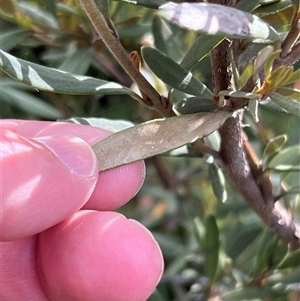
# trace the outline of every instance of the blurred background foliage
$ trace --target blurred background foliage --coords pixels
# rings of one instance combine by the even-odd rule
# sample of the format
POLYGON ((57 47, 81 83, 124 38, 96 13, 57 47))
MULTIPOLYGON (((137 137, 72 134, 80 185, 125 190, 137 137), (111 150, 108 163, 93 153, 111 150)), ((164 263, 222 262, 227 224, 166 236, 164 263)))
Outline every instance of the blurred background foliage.
MULTIPOLYGON (((193 158, 170 156, 157 156, 146 161, 147 171, 145 183, 137 196, 119 211, 140 221, 151 230, 161 247, 165 258, 165 271, 161 281, 149 301, 253 300, 295 301, 300 300, 300 252, 292 253, 287 245, 278 240, 241 198, 232 185, 223 178, 228 196, 219 201, 212 190, 211 175, 220 170, 213 170, 208 158, 193 158)), ((1 49, 17 57, 49 67, 115 82, 136 89, 131 80, 110 54, 76 0, 1 0, 0 39, 1 49)), ((127 95, 107 96, 88 96, 64 95, 34 90, 1 73, 0 96, 1 118, 16 118, 42 120, 52 120, 82 117, 108 118, 117 120, 122 119, 138 123, 158 117, 157 113, 141 105, 127 95)), ((137 51, 144 45, 155 47, 178 63, 197 38, 197 34, 167 23, 158 16, 153 9, 117 1, 111 1, 111 17, 123 46, 128 52, 137 51)), ((255 123, 250 114, 246 113, 244 121, 246 131, 253 146, 261 158, 270 162, 276 153, 283 154, 279 159, 280 164, 299 165, 299 118, 268 107, 262 107, 259 111, 260 123, 255 123), (282 152, 277 146, 287 138, 282 152)), ((292 11, 291 1, 239 1, 238 7, 245 10, 256 2, 254 13, 258 14, 278 30, 284 32, 288 30, 292 11), (257 5, 261 2, 270 2, 270 5, 257 5)), ((299 171, 270 171, 276 194, 281 195, 280 201, 294 212, 295 219, 300 223, 299 171), (292 186, 293 191, 287 195, 282 192, 292 186)), ((211 89, 210 58, 205 58, 193 68, 193 74, 211 89)), ((166 95, 169 88, 144 67, 143 72, 159 92, 166 95)), ((207 141, 212 145, 218 146, 219 137, 215 132, 207 141)), ((147 1, 153 5, 162 1, 147 1)))

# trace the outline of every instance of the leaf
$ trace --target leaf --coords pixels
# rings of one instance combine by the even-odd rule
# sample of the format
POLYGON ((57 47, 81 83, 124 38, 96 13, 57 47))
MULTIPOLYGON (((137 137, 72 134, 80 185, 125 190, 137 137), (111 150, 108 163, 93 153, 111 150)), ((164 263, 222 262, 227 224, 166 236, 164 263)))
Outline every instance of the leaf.
POLYGON ((274 169, 289 170, 293 170, 293 168, 297 167, 297 164, 299 167, 300 157, 300 147, 299 145, 295 145, 287 148, 282 151, 275 156, 270 162, 268 166, 268 168, 274 169))
POLYGON ((11 29, 4 31, 3 29, 1 32, 0 37, 1 45, 1 49, 4 51, 8 51, 12 49, 13 47, 17 45, 31 35, 31 32, 21 29, 11 29))
POLYGON ((18 5, 25 15, 30 17, 33 21, 45 27, 48 27, 54 29, 59 29, 59 25, 57 21, 52 14, 47 12, 44 10, 40 9, 37 5, 30 3, 27 1, 18 1, 18 5))
POLYGON ((253 100, 248 103, 248 110, 251 114, 255 122, 257 123, 259 122, 258 111, 258 102, 257 100, 253 100))
POLYGON ((262 1, 260 0, 254 0, 250 1, 246 0, 241 0, 236 4, 236 8, 241 10, 247 12, 251 13, 253 11, 257 8, 260 7, 262 1))
POLYGON ((275 300, 276 297, 281 296, 282 298, 282 294, 278 292, 274 291, 269 287, 261 286, 263 287, 258 287, 252 286, 254 287, 245 287, 230 291, 230 292, 226 293, 223 295, 221 297, 223 301, 239 301, 243 300, 243 301, 247 300, 251 301, 270 300, 275 300))
POLYGON ((93 146, 95 152, 100 162, 100 171, 102 171, 122 165, 145 159, 179 147, 203 137, 218 129, 232 113, 223 111, 216 113, 196 114, 169 118, 150 121, 116 133, 105 139, 93 146))
POLYGON ((17 58, 1 50, 0 51, 0 66, 3 71, 13 78, 18 80, 36 89, 46 91, 65 94, 86 95, 97 95, 101 94, 112 95, 121 95, 126 94, 139 101, 143 102, 139 96, 129 89, 117 83, 104 81, 104 80, 97 79, 80 75, 73 74, 56 69, 46 67, 17 58))
POLYGON ((266 260, 266 246, 273 238, 274 240, 274 233, 269 230, 270 229, 265 229, 260 238, 259 237, 259 242, 257 250, 257 254, 255 260, 255 265, 253 271, 254 276, 261 275, 265 272, 268 266, 266 260), (264 257, 263 255, 264 253, 264 257))
POLYGON ((88 125, 108 130, 112 132, 117 132, 133 126, 135 125, 131 122, 127 120, 121 120, 102 118, 92 118, 74 117, 74 118, 58 120, 61 121, 68 122, 78 124, 88 125))
MULTIPOLYGON (((254 13, 257 14, 268 14, 277 13, 282 10, 283 10, 292 5, 291 1, 289 0, 279 0, 281 1, 276 1, 273 3, 266 3, 263 5, 262 5, 255 9, 254 13)), ((295 0, 297 1, 299 0, 295 0)))
POLYGON ((168 24, 158 16, 154 14, 152 25, 152 31, 154 38, 155 47, 162 52, 172 59, 176 60, 181 57, 182 57, 182 55, 174 38, 174 34, 169 24, 168 24))
POLYGON ((209 165, 209 175, 210 181, 214 194, 218 200, 224 203, 226 202, 227 198, 227 193, 225 185, 225 178, 223 173, 221 169, 214 163, 210 164, 209 165))
POLYGON ((81 74, 85 74, 90 66, 91 64, 92 58, 91 60, 92 48, 83 47, 81 48, 77 48, 71 49, 66 58, 63 62, 58 68, 59 70, 71 73, 81 74))
POLYGON ((261 98, 261 95, 255 93, 240 91, 232 91, 224 90, 219 92, 219 102, 222 103, 223 103, 224 99, 225 96, 229 97, 244 98, 251 100, 257 100, 261 98))
POLYGON ((279 269, 294 268, 299 266, 300 256, 300 249, 297 250, 292 253, 289 253, 282 261, 277 267, 279 269))
POLYGON ((240 82, 242 88, 247 82, 252 75, 253 75, 254 67, 252 63, 251 63, 249 64, 248 64, 240 76, 240 82))
POLYGON ((277 32, 265 22, 256 16, 239 10, 234 8, 216 4, 206 3, 183 3, 179 4, 169 3, 160 7, 163 16, 168 20, 173 23, 188 29, 212 35, 219 35, 228 36, 234 38, 252 38, 276 41, 280 39, 277 32))
POLYGON ((154 73, 160 79, 167 84, 176 89, 192 95, 200 96, 204 98, 212 98, 213 96, 212 92, 201 82, 196 79, 191 73, 183 68, 175 62, 159 51, 153 48, 149 47, 142 47, 141 51, 143 58, 149 67, 154 73))
POLYGON ((133 0, 116 0, 120 2, 124 2, 126 3, 138 5, 150 8, 157 9, 162 5, 168 2, 164 0, 133 0))
POLYGON ((44 0, 45 4, 46 7, 49 12, 52 13, 53 16, 56 16, 56 0, 44 0))
POLYGON ((216 36, 214 36, 200 35, 196 40, 192 46, 188 51, 185 56, 180 63, 181 67, 185 68, 186 70, 190 70, 196 63, 200 61, 210 53, 212 49, 213 49, 218 45, 224 40, 224 37, 216 36))
POLYGON ((214 216, 211 215, 206 218, 205 223, 205 234, 203 243, 203 247, 205 255, 204 268, 206 276, 209 278, 211 285, 214 281, 219 261, 219 253, 220 243, 219 230, 214 216))
POLYGON ((285 135, 280 135, 270 140, 267 144, 264 150, 263 157, 263 159, 265 162, 270 160, 271 157, 278 153, 278 152, 285 143, 287 140, 287 136, 285 135))
POLYGON ((287 85, 295 82, 299 80, 300 76, 300 69, 299 69, 295 71, 294 71, 287 81, 284 83, 287 85))
POLYGON ((262 69, 270 56, 274 51, 274 47, 270 45, 268 45, 259 52, 254 62, 254 69, 253 71, 255 78, 258 78, 258 74, 262 69))
POLYGON ((213 100, 209 99, 205 99, 197 97, 188 97, 190 98, 185 98, 181 100, 176 102, 174 105, 174 110, 175 110, 180 114, 193 114, 201 112, 212 112, 220 109, 220 108, 213 100))
POLYGON ((283 109, 288 113, 300 117, 300 102, 298 102, 288 97, 281 95, 277 93, 272 93, 270 96, 271 100, 276 104, 283 109))
POLYGON ((299 102, 300 100, 300 90, 287 87, 280 87, 280 88, 276 90, 276 94, 277 93, 284 96, 288 96, 288 97, 293 99, 299 102))
POLYGON ((8 86, 3 87, 1 84, 1 100, 2 100, 23 110, 26 112, 33 114, 40 117, 54 120, 62 117, 62 113, 57 109, 51 105, 43 101, 39 98, 31 94, 25 92, 19 89, 8 86))
POLYGON ((252 1, 246 0, 241 0, 237 2, 236 8, 241 10, 247 12, 251 13, 254 9, 260 6, 260 4, 261 0, 250 0, 252 1))

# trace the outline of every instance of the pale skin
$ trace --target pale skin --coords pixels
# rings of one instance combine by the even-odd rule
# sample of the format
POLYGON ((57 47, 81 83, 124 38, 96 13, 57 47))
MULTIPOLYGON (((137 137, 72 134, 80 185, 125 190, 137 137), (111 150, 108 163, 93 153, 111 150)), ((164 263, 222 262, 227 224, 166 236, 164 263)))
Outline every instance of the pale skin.
POLYGON ((108 136, 111 132, 93 127, 66 123, 11 120, 1 120, 0 127, 1 163, 0 167, 1 203, 1 232, 0 253, 1 257, 0 300, 12 301, 19 300, 46 301, 144 301, 150 296, 161 276, 163 269, 162 254, 158 245, 149 231, 139 223, 113 211, 129 201, 141 187, 145 174, 144 162, 137 162, 98 174, 99 163, 90 146, 108 136))

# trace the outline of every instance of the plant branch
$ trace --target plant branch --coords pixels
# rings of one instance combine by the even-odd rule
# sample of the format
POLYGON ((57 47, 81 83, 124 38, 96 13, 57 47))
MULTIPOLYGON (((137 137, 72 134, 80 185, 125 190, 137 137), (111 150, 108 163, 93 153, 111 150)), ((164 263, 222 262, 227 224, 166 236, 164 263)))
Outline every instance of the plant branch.
POLYGON ((148 96, 151 101, 151 103, 145 101, 146 105, 155 109, 161 113, 164 117, 172 116, 174 115, 170 103, 163 102, 160 95, 145 78, 137 69, 131 61, 129 57, 118 39, 112 32, 109 28, 103 16, 96 5, 93 0, 79 0, 82 6, 93 25, 97 32, 99 34, 106 45, 118 62, 128 74, 137 84, 139 87, 143 87, 143 92, 148 96))
POLYGON ((288 55, 283 58, 281 57, 279 57, 275 60, 273 68, 276 69, 281 65, 284 65, 288 67, 293 65, 298 61, 300 60, 300 42, 299 42, 295 44, 291 50, 288 55))
MULTIPOLYGON (((248 204, 273 231, 283 240, 287 243, 290 243, 293 249, 300 249, 300 225, 294 223, 291 213, 279 204, 275 199, 273 195, 272 186, 269 178, 255 167, 255 164, 250 167, 244 149, 244 140, 242 128, 242 120, 243 110, 238 110, 236 116, 228 119, 220 129, 221 141, 221 154, 224 164, 223 168, 240 193, 248 204)), ((238 46, 239 41, 234 41, 231 43, 225 40, 211 52, 211 58, 212 72, 214 91, 215 96, 220 90, 233 90, 232 82, 232 73, 229 56, 231 48, 234 54, 238 46)), ((221 0, 222 4, 232 4, 234 2, 221 0)))
POLYGON ((300 34, 299 23, 300 13, 300 9, 298 4, 298 7, 295 8, 294 11, 291 22, 291 26, 289 31, 286 37, 281 46, 282 50, 280 57, 285 58, 291 50, 291 49, 296 42, 300 34))

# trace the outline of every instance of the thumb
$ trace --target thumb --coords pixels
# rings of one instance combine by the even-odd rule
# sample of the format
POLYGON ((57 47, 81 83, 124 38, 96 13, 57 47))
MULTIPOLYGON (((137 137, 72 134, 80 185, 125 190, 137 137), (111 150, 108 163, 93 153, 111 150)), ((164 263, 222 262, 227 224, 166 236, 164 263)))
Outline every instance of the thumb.
POLYGON ((82 207, 89 198, 96 184, 98 177, 98 162, 92 148, 82 139, 69 135, 58 134, 34 139, 26 138, 8 130, 4 129, 0 131, 1 151, 1 159, 2 171, 0 175, 0 183, 2 183, 0 224, 2 229, 0 240, 13 240, 29 236, 40 232, 62 221, 82 207))

